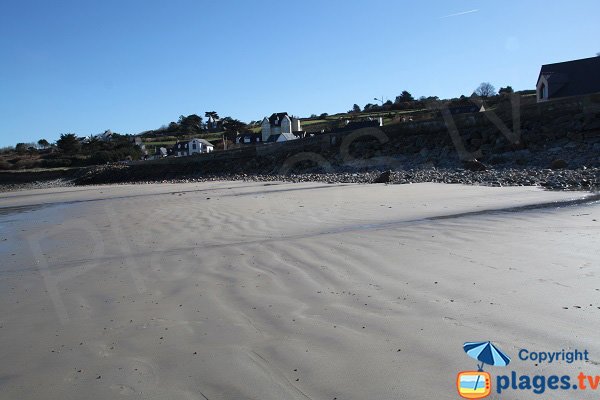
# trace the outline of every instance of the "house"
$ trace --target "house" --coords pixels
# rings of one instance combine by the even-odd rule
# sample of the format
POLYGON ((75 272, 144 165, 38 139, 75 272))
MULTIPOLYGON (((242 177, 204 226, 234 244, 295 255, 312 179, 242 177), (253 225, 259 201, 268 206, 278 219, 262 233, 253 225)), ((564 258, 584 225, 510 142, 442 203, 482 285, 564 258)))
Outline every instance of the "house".
POLYGON ((293 140, 297 138, 294 134, 294 132, 301 132, 301 126, 299 118, 289 116, 287 112, 283 112, 281 113, 274 113, 269 118, 265 117, 262 122, 261 126, 262 134, 262 142, 280 142, 289 140, 293 140))
POLYGON ((600 57, 588 58, 558 63, 542 65, 536 85, 537 97, 537 102, 566 97, 590 94, 600 92, 600 57))
POLYGON ((262 136, 258 134, 252 133, 241 133, 243 134, 239 134, 236 138, 236 143, 241 144, 254 144, 261 143, 262 141, 262 136))
POLYGON ((101 134, 95 135, 95 138, 99 140, 104 142, 108 142, 112 140, 113 138, 113 132, 109 129, 110 130, 106 130, 105 132, 101 134))
POLYGON ((170 150, 164 147, 156 147, 155 150, 154 154, 145 156, 144 159, 151 160, 155 160, 163 158, 167 156, 170 150))
POLYGON ((173 155, 178 157, 185 156, 189 156, 194 154, 209 153, 214 150, 214 145, 207 141, 203 139, 194 138, 189 141, 181 141, 176 143, 173 147, 173 155))

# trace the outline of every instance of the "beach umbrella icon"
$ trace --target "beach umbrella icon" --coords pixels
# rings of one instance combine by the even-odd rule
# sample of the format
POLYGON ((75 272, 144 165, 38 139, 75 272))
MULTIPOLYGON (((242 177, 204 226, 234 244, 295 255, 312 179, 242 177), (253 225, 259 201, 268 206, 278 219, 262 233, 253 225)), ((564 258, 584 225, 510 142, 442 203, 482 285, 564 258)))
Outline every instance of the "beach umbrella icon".
MULTIPOLYGON (((466 342, 463 346, 464 351, 471 357, 481 362, 481 365, 478 364, 478 371, 483 371, 484 364, 496 366, 507 366, 510 362, 510 358, 489 341, 484 342, 466 342)), ((474 386, 476 389, 480 379, 480 375, 478 375, 474 386)))
POLYGON ((481 362, 481 365, 478 364, 479 371, 483 371, 483 365, 486 364, 494 366, 507 366, 510 362, 510 358, 489 341, 484 342, 466 342, 463 346, 464 351, 471 357, 481 362))

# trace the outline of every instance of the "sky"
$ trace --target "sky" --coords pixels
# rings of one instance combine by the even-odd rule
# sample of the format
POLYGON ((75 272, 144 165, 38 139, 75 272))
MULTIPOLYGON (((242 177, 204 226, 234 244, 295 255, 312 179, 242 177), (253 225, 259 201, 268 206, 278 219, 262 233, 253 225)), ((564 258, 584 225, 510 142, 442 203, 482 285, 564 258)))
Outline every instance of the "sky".
POLYGON ((456 97, 470 94, 483 81, 492 83, 497 89, 510 84, 515 90, 534 89, 541 64, 595 56, 600 50, 600 4, 597 0, 557 1, 432 0, 425 2, 390 0, 311 0, 295 1, 113 0, 91 1, 3 0, 0 4, 0 147, 46 139, 52 143, 63 133, 73 132, 83 137, 109 130, 131 135, 176 121, 179 116, 214 111, 246 122, 284 111, 304 117, 314 114, 344 112, 356 104, 375 103, 374 97, 394 100, 404 89, 416 96, 456 97))

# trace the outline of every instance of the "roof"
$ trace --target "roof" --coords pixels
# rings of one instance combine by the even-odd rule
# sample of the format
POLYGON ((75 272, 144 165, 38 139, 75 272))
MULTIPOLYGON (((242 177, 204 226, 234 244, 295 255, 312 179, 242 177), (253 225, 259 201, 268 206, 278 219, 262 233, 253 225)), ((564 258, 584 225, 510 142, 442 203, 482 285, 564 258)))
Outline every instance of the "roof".
POLYGON ((287 112, 282 112, 278 113, 273 113, 268 119, 271 125, 279 126, 281 122, 281 120, 286 116, 290 117, 289 116, 287 112))
POLYGON ((278 135, 278 138, 282 136, 286 138, 286 140, 293 140, 297 139, 296 135, 295 135, 292 133, 280 133, 282 134, 278 135))
POLYGON ((542 65, 538 78, 538 83, 543 75, 548 82, 548 97, 562 97, 600 92, 600 57, 593 57, 589 58, 551 64, 542 65))
POLYGON ((292 133, 281 133, 283 134, 270 135, 268 139, 267 138, 266 143, 270 143, 277 142, 279 138, 283 136, 286 140, 286 141, 290 140, 294 140, 298 138, 292 133))
POLYGON ((215 147, 214 146, 214 145, 206 140, 204 139, 197 138, 193 138, 189 140, 191 141, 194 140, 198 141, 203 144, 207 146, 215 147))

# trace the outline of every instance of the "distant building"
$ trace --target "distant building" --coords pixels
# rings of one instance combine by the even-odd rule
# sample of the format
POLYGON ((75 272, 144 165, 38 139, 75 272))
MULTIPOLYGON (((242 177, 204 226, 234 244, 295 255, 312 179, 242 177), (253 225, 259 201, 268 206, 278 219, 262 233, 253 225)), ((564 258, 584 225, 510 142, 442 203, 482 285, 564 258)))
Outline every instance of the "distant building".
POLYGON ((194 154, 209 153, 214 150, 214 145, 204 139, 200 139, 194 138, 189 141, 185 141, 177 142, 173 147, 172 154, 179 157, 184 156, 189 156, 194 154))
POLYGON ((157 147, 154 154, 148 157, 148 159, 154 160, 163 158, 167 156, 168 154, 168 149, 164 147, 157 147))
POLYGON ((540 102, 558 98, 588 94, 600 92, 600 57, 589 58, 551 64, 542 65, 536 85, 537 95, 537 101, 540 102))
POLYGON ((142 137, 136 136, 129 139, 133 142, 132 143, 139 147, 145 159, 148 155, 148 152, 141 138, 142 137))
POLYGON ((293 140, 297 138, 294 132, 301 132, 301 124, 299 119, 295 117, 290 117, 286 111, 281 113, 274 113, 268 118, 264 118, 261 125, 262 131, 262 142, 280 142, 289 140, 293 140))
POLYGON ((99 140, 104 142, 108 142, 112 140, 113 138, 113 132, 109 129, 110 130, 106 130, 104 133, 95 135, 94 137, 99 140))
POLYGON ((262 137, 260 134, 250 133, 242 133, 244 134, 239 134, 236 138, 236 143, 241 144, 254 144, 261 143, 262 141, 262 137))

